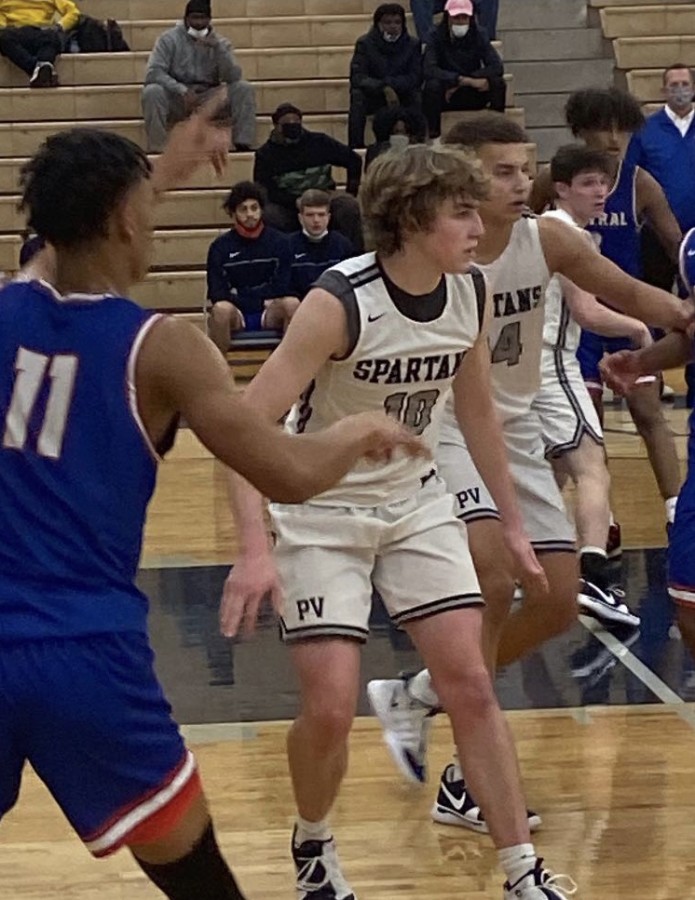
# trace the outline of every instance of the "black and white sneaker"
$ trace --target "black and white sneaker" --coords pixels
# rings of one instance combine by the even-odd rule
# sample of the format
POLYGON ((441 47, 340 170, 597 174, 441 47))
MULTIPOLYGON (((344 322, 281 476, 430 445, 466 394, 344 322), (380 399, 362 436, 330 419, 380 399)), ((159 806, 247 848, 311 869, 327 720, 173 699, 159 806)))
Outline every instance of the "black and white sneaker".
POLYGON ((36 65, 29 82, 30 88, 49 87, 55 86, 54 82, 56 78, 55 70, 52 64, 48 62, 41 62, 36 65))
POLYGON ((367 692, 370 706, 382 725, 384 740, 389 749, 397 767, 406 780, 412 783, 421 784, 427 780, 427 757, 428 737, 433 715, 437 712, 436 708, 427 707, 410 696, 407 689, 409 676, 403 675, 396 679, 373 680, 368 683, 367 692))
POLYGON ((295 840, 297 829, 295 825, 291 845, 292 854, 297 873, 297 900, 357 900, 356 896, 342 875, 333 836, 328 840, 309 840, 297 845, 295 840))
POLYGON ((543 860, 539 858, 531 869, 517 881, 512 884, 506 882, 504 886, 504 900, 566 900, 577 893, 578 888, 573 879, 566 875, 556 874, 543 867, 543 860))
MULTIPOLYGON (((448 764, 444 770, 441 777, 437 798, 431 810, 431 816, 434 821, 440 824, 461 826, 485 834, 489 833, 489 829, 482 812, 467 788, 464 780, 454 778, 456 767, 452 764, 448 764)), ((527 810, 530 831, 536 831, 542 826, 542 818, 533 811, 527 810)))
POLYGON ((581 578, 578 598, 578 603, 583 613, 605 623, 627 625, 637 628, 640 624, 640 619, 636 614, 632 613, 625 602, 625 593, 619 586, 613 586, 604 590, 585 578, 581 578))

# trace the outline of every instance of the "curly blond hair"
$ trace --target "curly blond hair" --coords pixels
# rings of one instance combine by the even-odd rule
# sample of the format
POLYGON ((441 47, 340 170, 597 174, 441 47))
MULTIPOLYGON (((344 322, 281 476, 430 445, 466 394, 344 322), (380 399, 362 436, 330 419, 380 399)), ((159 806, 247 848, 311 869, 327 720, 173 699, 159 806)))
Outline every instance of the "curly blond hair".
POLYGON ((429 231, 433 226, 442 205, 446 200, 464 197, 473 200, 483 200, 488 197, 489 181, 476 157, 468 151, 448 146, 435 148, 423 145, 412 145, 403 150, 389 151, 374 160, 362 184, 360 193, 363 221, 369 245, 379 253, 387 256, 401 250, 409 234, 429 231))

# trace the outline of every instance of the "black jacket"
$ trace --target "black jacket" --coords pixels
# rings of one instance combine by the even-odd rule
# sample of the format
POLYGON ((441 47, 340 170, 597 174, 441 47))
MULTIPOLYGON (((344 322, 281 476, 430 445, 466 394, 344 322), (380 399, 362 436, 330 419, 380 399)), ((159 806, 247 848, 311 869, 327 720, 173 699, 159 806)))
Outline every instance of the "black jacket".
POLYGON ((424 75, 426 80, 438 79, 447 87, 454 86, 461 75, 476 78, 501 78, 504 71, 501 58, 491 43, 485 30, 471 20, 469 32, 462 38, 452 38, 446 16, 444 21, 436 28, 427 46, 424 59, 424 75))
POLYGON ((312 188, 330 191, 336 189, 331 170, 333 166, 345 168, 347 172, 347 192, 357 195, 362 169, 361 157, 345 145, 326 134, 303 129, 301 139, 295 144, 282 143, 273 132, 268 140, 255 153, 253 180, 266 188, 269 201, 296 211, 296 199, 306 190, 312 188))
POLYGON ((401 96, 419 90, 422 80, 421 45, 419 40, 409 34, 405 28, 397 41, 390 43, 384 40, 378 28, 374 26, 368 33, 360 37, 356 42, 350 70, 350 87, 373 91, 389 86, 401 96))

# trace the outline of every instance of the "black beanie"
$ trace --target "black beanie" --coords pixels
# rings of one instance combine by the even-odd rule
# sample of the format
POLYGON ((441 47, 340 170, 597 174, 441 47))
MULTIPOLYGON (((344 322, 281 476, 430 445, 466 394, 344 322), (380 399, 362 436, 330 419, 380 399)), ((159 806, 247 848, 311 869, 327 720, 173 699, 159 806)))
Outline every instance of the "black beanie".
POLYGON ((185 8, 184 19, 192 13, 201 13, 211 17, 211 0, 188 0, 185 8))

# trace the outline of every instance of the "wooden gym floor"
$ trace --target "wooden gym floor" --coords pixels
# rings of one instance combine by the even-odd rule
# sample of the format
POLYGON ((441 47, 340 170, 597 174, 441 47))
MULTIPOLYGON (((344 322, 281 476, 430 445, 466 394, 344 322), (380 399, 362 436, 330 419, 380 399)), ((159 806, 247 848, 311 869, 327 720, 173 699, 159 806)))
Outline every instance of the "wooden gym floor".
MULTIPOLYGON (((498 691, 516 737, 530 805, 545 817, 535 844, 552 866, 578 880, 582 900, 672 900, 695 897, 692 848, 695 837, 695 791, 691 772, 695 746, 695 666, 683 650, 664 588, 664 514, 644 453, 627 415, 615 408, 606 417, 616 506, 625 542, 624 574, 629 601, 642 612, 642 631, 597 631, 587 619, 530 658, 499 673, 498 691)), ((169 461, 163 467, 148 523, 140 582, 151 599, 151 628, 161 679, 199 759, 221 843, 250 900, 289 900, 295 895, 288 849, 293 810, 284 754, 284 735, 296 705, 296 685, 272 622, 265 621, 254 639, 232 645, 217 634, 216 611, 221 585, 235 553, 234 535, 226 503, 223 471, 189 433, 183 432, 169 461)), ((489 839, 459 829, 433 825, 428 818, 438 776, 450 753, 449 727, 441 717, 433 730, 430 785, 413 791, 400 782, 363 700, 353 735, 351 769, 333 818, 345 870, 361 900, 500 899, 502 885, 489 839)), ((84 850, 33 773, 27 769, 19 803, 0 826, 0 899, 45 900, 53 894, 69 900, 135 900, 159 897, 125 852, 98 863, 84 850)), ((391 627, 382 609, 375 605, 372 638, 364 651, 363 681, 418 667, 418 659, 404 635, 391 627)), ((685 455, 686 411, 667 407, 682 459, 685 455)))

